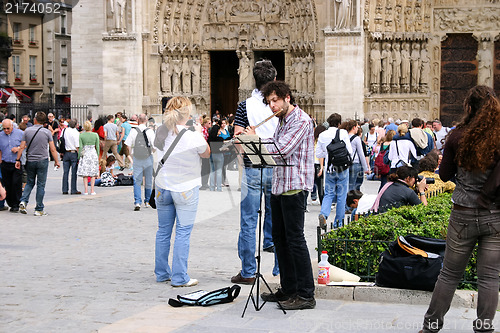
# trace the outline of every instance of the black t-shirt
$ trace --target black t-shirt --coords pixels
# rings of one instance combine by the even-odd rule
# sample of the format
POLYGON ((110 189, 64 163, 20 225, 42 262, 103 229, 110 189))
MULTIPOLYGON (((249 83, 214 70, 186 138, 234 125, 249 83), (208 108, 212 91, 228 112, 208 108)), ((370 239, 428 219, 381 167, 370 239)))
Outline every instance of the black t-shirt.
MULTIPOLYGON (((51 122, 49 120, 48 125, 52 127, 52 130, 57 130, 55 129, 59 128, 59 124, 57 120, 55 120, 51 122)), ((54 133, 53 138, 54 142, 57 142, 58 137, 58 133, 54 133)))

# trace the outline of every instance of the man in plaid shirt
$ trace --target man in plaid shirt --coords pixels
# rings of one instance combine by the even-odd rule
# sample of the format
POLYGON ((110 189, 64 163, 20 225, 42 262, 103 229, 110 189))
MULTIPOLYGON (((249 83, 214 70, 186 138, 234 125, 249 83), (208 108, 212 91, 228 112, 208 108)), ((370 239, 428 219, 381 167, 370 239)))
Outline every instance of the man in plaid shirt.
MULTIPOLYGON (((310 256, 304 235, 305 203, 308 192, 312 190, 314 178, 314 150, 313 123, 310 117, 294 103, 290 88, 284 81, 273 81, 266 84, 261 90, 262 94, 274 113, 279 116, 279 124, 272 140, 275 145, 268 145, 267 149, 272 154, 281 153, 283 157, 274 157, 278 166, 274 167, 271 202, 272 220, 272 234, 279 266, 281 288, 274 294, 263 293, 262 298, 267 301, 279 301, 284 310, 313 309, 316 304, 314 297, 314 282, 310 256), (279 166, 286 164, 290 166, 279 166)), ((253 128, 247 128, 246 134, 254 134, 253 128)))

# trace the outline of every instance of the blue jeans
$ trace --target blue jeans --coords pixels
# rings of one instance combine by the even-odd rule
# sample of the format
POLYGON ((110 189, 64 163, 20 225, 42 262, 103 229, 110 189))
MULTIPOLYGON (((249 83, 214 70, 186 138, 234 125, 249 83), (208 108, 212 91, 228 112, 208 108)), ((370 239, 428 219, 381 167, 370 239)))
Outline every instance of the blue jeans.
POLYGON ((341 172, 325 173, 325 193, 321 207, 320 213, 326 218, 330 215, 332 203, 336 201, 336 213, 334 223, 334 227, 336 228, 341 226, 345 215, 345 208, 349 182, 349 168, 341 172))
POLYGON ((211 168, 209 184, 211 190, 217 189, 219 191, 223 190, 222 189, 221 184, 222 186, 222 170, 224 163, 224 157, 223 153, 214 153, 210 155, 210 170, 211 168))
MULTIPOLYGON (((256 260, 255 256, 256 246, 256 232, 258 221, 258 213, 260 201, 260 187, 261 183, 260 174, 260 169, 245 167, 241 187, 240 220, 240 231, 238 241, 238 254, 242 263, 241 276, 245 278, 249 278, 254 276, 256 271, 256 260)), ((270 202, 272 185, 272 168, 264 168, 262 171, 262 185, 263 189, 265 210, 263 230, 263 247, 266 248, 274 245, 272 238, 272 223, 271 206, 270 202)), ((279 271, 276 255, 275 258, 275 264, 273 270, 273 275, 278 275, 279 271)))
POLYGON ((32 190, 35 185, 35 178, 37 187, 36 192, 36 204, 35 211, 43 211, 44 207, 43 200, 45 192, 45 187, 47 176, 49 162, 49 158, 43 160, 37 161, 27 161, 25 166, 27 174, 27 183, 24 189, 23 194, 21 198, 21 202, 23 202, 27 205, 28 204, 30 195, 32 190))
POLYGON ((155 269, 156 281, 161 282, 171 279, 172 285, 182 285, 189 282, 190 278, 187 273, 191 231, 192 231, 196 216, 199 197, 199 188, 196 187, 188 191, 182 192, 175 192, 167 190, 161 188, 157 188, 158 194, 156 198, 158 221, 158 229, 156 235, 155 260, 155 269), (173 246, 173 253, 172 268, 170 268, 168 261, 170 249, 172 231, 175 224, 175 242, 173 246))
POLYGON ((363 166, 359 163, 355 163, 350 166, 349 171, 349 191, 352 190, 360 190, 362 183, 364 179, 363 166))
POLYGON ((145 178, 144 195, 144 203, 149 202, 152 190, 153 172, 153 157, 152 155, 145 159, 139 159, 133 158, 133 174, 134 186, 133 184, 134 192, 134 204, 142 204, 141 193, 141 188, 143 180, 143 176, 145 178))
POLYGON ((449 309, 455 291, 463 275, 471 254, 476 244, 478 245, 477 258, 477 280, 478 284, 477 317, 473 323, 474 332, 494 332, 493 321, 495 315, 499 297, 498 288, 500 265, 500 213, 491 213, 487 210, 458 211, 453 209, 450 215, 446 243, 446 247, 443 266, 434 289, 429 307, 426 313, 422 332, 437 332, 442 328, 444 321, 444 316, 449 309))
POLYGON ((78 152, 66 152, 63 156, 63 173, 62 188, 62 192, 68 192, 69 189, 68 182, 70 167, 71 169, 71 193, 77 193, 77 176, 78 152))

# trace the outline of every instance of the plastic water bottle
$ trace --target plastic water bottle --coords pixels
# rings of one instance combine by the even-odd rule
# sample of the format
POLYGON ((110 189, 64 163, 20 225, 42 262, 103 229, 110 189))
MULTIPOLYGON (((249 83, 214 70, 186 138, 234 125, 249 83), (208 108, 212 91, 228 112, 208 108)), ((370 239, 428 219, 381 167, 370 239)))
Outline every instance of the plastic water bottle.
POLYGON ((328 261, 328 255, 327 251, 322 251, 321 257, 321 261, 318 264, 318 284, 328 284, 330 281, 330 276, 329 272, 330 268, 330 265, 328 261))

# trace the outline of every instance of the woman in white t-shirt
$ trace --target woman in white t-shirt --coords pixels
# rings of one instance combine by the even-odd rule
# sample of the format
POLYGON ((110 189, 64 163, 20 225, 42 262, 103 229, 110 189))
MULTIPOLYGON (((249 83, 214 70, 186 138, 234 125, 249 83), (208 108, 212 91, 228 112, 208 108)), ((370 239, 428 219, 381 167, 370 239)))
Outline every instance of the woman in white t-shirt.
MULTIPOLYGON (((210 149, 201 132, 201 125, 194 132, 189 130, 184 133, 156 177, 155 182, 157 191, 156 196, 158 219, 158 230, 156 234, 155 265, 155 273, 157 282, 171 281, 172 287, 188 287, 196 285, 199 281, 190 278, 187 272, 187 266, 190 242, 190 237, 197 211, 199 191, 201 184, 201 158, 208 158, 210 154, 210 149), (169 266, 168 260, 170 249, 170 240, 175 222, 176 227, 173 254, 172 267, 169 266)), ((167 104, 164 119, 163 129, 158 129, 155 144, 159 151, 158 158, 162 158, 175 139, 184 128, 192 109, 191 102, 186 97, 173 97, 167 104)))

